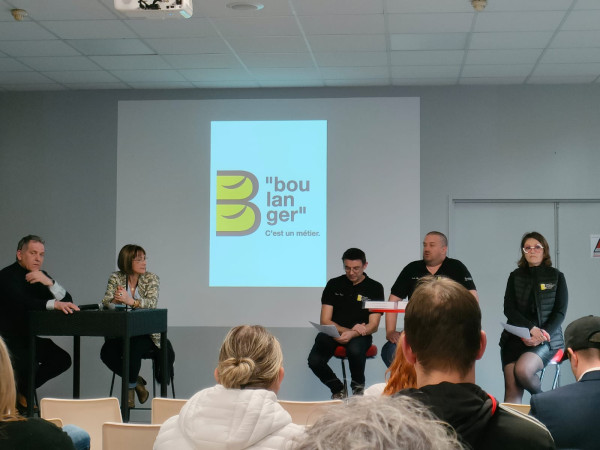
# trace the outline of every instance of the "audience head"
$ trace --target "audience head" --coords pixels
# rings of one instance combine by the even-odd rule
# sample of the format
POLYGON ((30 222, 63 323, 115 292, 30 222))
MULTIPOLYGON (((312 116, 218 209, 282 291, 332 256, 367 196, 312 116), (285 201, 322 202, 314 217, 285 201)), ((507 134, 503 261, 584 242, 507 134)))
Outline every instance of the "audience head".
POLYGON ((410 350, 416 361, 427 372, 435 371, 454 372, 466 376, 474 366, 474 362, 482 356, 485 349, 486 340, 481 328, 481 313, 478 302, 468 290, 457 282, 447 278, 430 276, 423 278, 411 297, 406 309, 402 341, 410 348, 403 348, 404 351, 410 350))
POLYGON ((118 258, 117 265, 120 271, 131 276, 134 272, 133 263, 134 259, 143 257, 145 258, 146 254, 145 250, 141 246, 133 244, 128 244, 123 246, 119 253, 118 258))
POLYGON ((389 378, 383 391, 383 395, 392 395, 403 389, 414 388, 417 386, 416 381, 416 375, 414 366, 407 361, 402 350, 402 345, 397 345, 395 356, 392 363, 385 373, 389 376, 389 378))
POLYGON ((531 241, 526 245, 530 246, 536 246, 536 241, 543 247, 541 263, 538 265, 545 266, 552 266, 552 263, 550 255, 548 242, 546 240, 543 235, 538 232, 533 231, 524 234, 521 240, 520 246, 521 250, 521 257, 517 263, 518 267, 528 267, 530 264, 524 251, 523 248, 525 248, 527 241, 531 241))
POLYGON ((220 384, 229 389, 242 389, 246 388, 263 389, 269 389, 277 392, 283 376, 283 357, 279 341, 263 327, 258 325, 244 325, 235 327, 229 331, 221 347, 218 366, 215 371, 215 377, 220 384))
POLYGON ((564 337, 568 356, 571 361, 571 366, 574 374, 578 377, 591 366, 597 366, 600 361, 600 317, 590 315, 578 319, 570 323, 565 330, 564 337))
POLYGON ((436 419, 430 411, 417 401, 406 396, 393 397, 383 396, 355 396, 342 404, 332 407, 297 439, 299 445, 293 448, 300 450, 351 450, 434 449, 438 450, 463 449, 456 434, 449 426, 436 419))
POLYGON ((8 350, 2 338, 0 338, 0 421, 15 420, 19 420, 20 418, 16 410, 16 390, 14 378, 14 374, 8 350))

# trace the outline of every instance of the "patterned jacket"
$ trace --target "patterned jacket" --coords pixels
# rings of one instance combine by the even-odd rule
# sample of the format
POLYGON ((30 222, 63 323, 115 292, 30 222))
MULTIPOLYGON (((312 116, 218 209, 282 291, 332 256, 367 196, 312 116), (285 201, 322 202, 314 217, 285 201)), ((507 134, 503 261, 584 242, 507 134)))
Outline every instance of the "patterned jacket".
MULTIPOLYGON (((136 289, 136 293, 139 297, 140 304, 140 308, 145 308, 156 309, 159 295, 159 277, 151 272, 146 272, 140 275, 136 289)), ((123 272, 118 271, 112 273, 109 278, 105 295, 102 302, 106 308, 112 301, 118 286, 127 286, 127 275, 123 272)), ((153 333, 151 337, 155 345, 160 349, 160 333, 153 333)))

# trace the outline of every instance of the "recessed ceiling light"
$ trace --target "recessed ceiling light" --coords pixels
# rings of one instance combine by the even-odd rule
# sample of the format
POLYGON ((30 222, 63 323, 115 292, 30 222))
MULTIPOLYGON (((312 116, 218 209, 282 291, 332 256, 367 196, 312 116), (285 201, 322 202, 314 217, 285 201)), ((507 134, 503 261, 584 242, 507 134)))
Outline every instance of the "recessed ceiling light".
POLYGON ((232 2, 225 5, 229 8, 233 10, 242 11, 253 11, 260 10, 264 8, 264 5, 260 3, 254 2, 232 2))

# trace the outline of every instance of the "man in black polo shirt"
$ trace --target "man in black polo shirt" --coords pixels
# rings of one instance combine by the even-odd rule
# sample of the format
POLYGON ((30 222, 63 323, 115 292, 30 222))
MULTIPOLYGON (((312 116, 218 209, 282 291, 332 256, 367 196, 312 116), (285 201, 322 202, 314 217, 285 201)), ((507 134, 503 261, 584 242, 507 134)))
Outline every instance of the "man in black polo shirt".
MULTIPOLYGON (((446 257, 448 243, 447 238, 442 232, 432 231, 425 236, 423 243, 423 259, 411 262, 402 270, 392 288, 389 301, 399 301, 406 298, 410 299, 420 279, 430 275, 447 277, 461 284, 467 289, 478 299, 476 288, 471 275, 467 268, 461 261, 446 257)), ((386 337, 387 341, 382 348, 381 357, 388 368, 395 357, 397 343, 399 342, 400 333, 396 330, 397 320, 397 313, 386 313, 386 337)))
POLYGON ((347 396, 342 383, 329 366, 328 362, 334 354, 336 346, 345 345, 351 374, 351 385, 354 395, 361 395, 364 389, 365 379, 366 350, 372 345, 372 334, 377 331, 381 315, 363 308, 363 300, 381 300, 385 296, 382 284, 368 277, 364 271, 368 265, 364 251, 356 248, 350 248, 341 256, 346 274, 329 280, 322 294, 320 322, 323 325, 334 325, 340 334, 340 338, 333 338, 323 333, 318 334, 308 358, 308 365, 315 374, 332 392, 332 399, 341 399, 347 396))

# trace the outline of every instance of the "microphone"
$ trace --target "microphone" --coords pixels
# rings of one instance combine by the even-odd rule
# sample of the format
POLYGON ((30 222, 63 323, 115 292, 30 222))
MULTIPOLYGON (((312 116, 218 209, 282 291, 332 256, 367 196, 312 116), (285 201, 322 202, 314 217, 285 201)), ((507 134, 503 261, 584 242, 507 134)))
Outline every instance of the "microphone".
POLYGON ((87 304, 83 305, 78 305, 78 306, 81 311, 86 310, 97 310, 101 309, 101 304, 87 304))

